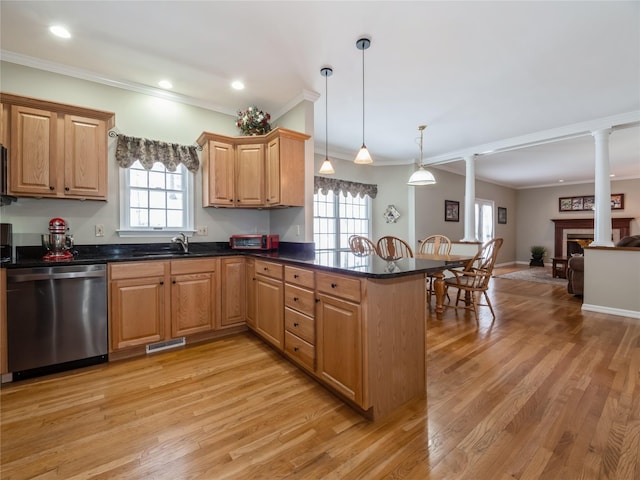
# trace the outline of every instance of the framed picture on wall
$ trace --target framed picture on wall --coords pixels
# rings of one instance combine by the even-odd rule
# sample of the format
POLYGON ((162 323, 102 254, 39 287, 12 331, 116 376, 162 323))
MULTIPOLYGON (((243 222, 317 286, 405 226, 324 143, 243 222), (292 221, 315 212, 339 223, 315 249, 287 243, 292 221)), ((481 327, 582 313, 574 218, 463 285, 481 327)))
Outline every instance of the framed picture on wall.
POLYGON ((445 200, 445 221, 455 222, 459 222, 459 202, 457 201, 445 200))
MULTIPOLYGON (((559 211, 563 212, 574 211, 590 211, 595 209, 595 195, 590 195, 587 196, 559 197, 559 211)), ((611 194, 611 209, 613 210, 624 209, 624 194, 611 194)))
POLYGON ((507 222, 507 208, 503 207, 498 207, 498 209, 497 220, 498 224, 506 224, 507 222))

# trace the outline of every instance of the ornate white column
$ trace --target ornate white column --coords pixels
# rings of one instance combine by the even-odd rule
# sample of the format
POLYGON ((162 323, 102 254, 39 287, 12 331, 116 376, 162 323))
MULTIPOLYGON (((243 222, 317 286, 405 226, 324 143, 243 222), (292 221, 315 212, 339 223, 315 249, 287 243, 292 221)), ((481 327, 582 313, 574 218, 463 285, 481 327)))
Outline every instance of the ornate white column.
POLYGON ((469 155, 464 157, 466 166, 465 181, 465 199, 464 222, 464 238, 460 241, 471 242, 477 242, 475 230, 475 161, 476 155, 469 155))
POLYGON ((594 242, 590 245, 597 246, 613 246, 612 237, 611 208, 611 191, 610 178, 609 149, 609 136, 612 129, 593 130, 592 135, 595 140, 595 205, 594 228, 594 242))

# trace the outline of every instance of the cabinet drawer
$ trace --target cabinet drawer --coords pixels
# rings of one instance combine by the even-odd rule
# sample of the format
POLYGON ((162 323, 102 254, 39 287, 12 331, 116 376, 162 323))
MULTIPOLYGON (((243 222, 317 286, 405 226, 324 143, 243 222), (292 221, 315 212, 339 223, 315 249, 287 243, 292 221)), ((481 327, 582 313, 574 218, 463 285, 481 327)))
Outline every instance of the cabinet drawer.
POLYGON ((360 285, 360 279, 332 274, 318 272, 316 276, 317 287, 318 291, 331 295, 339 297, 356 302, 360 302, 361 298, 360 285))
POLYGON ((286 306, 299 311, 309 316, 315 316, 315 299, 313 291, 294 286, 295 285, 285 284, 285 291, 284 302, 286 306))
POLYGON ((255 260, 255 273, 278 279, 283 279, 283 265, 277 263, 260 260, 255 260))
POLYGON ((172 260, 171 263, 170 270, 172 275, 176 275, 198 273, 214 273, 217 269, 217 259, 213 258, 199 258, 201 259, 172 260))
POLYGON ((285 330, 290 332, 301 338, 310 344, 315 345, 315 320, 309 317, 289 308, 285 308, 285 330))
POLYGON ((161 276, 165 275, 165 269, 168 267, 169 263, 164 261, 141 261, 143 262, 120 263, 113 263, 109 264, 109 279, 113 280, 161 276))
POLYGON ((310 289, 314 289, 314 271, 290 266, 284 266, 284 277, 286 282, 300 286, 306 287, 310 289))
POLYGON ((285 353, 297 363, 314 372, 315 366, 315 347, 287 331, 285 331, 285 353))

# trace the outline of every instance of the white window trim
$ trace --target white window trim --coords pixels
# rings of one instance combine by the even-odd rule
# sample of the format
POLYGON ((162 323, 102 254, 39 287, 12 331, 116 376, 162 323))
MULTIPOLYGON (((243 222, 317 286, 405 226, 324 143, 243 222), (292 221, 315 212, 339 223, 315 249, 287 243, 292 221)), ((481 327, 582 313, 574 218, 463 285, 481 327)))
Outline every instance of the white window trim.
MULTIPOLYGON (((339 230, 340 217, 331 217, 336 219, 336 243, 337 247, 334 249, 320 249, 316 246, 319 251, 325 252, 330 251, 343 252, 350 251, 349 246, 341 248, 339 243, 340 237, 340 228, 339 230)), ((366 199, 367 215, 367 228, 369 232, 369 236, 373 235, 372 234, 372 213, 373 209, 371 196, 366 199)), ((335 205, 335 209, 339 211, 338 200, 335 205)), ((315 195, 321 192, 315 192, 313 199, 315 204, 315 195)), ((342 195, 341 191, 337 196, 342 195)))
MULTIPOLYGON (((124 228, 119 228, 116 231, 119 237, 140 237, 159 238, 176 235, 183 232, 188 238, 192 236, 197 232, 194 228, 194 176, 187 170, 186 208, 187 227, 180 229, 161 227, 135 228, 136 229, 124 228)), ((128 216, 130 211, 124 206, 128 204, 126 197, 129 193, 129 184, 127 172, 126 168, 119 168, 119 195, 120 227, 124 225, 129 225, 128 216)))

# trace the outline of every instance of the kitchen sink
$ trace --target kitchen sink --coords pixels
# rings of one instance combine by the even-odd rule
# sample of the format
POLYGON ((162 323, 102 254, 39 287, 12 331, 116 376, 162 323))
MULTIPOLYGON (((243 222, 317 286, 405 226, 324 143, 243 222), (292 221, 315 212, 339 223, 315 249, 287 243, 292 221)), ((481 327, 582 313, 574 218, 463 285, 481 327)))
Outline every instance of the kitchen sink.
POLYGON ((163 257, 167 257, 186 256, 190 255, 190 252, 174 251, 163 251, 159 252, 136 252, 132 253, 132 257, 156 257, 154 258, 163 257))

